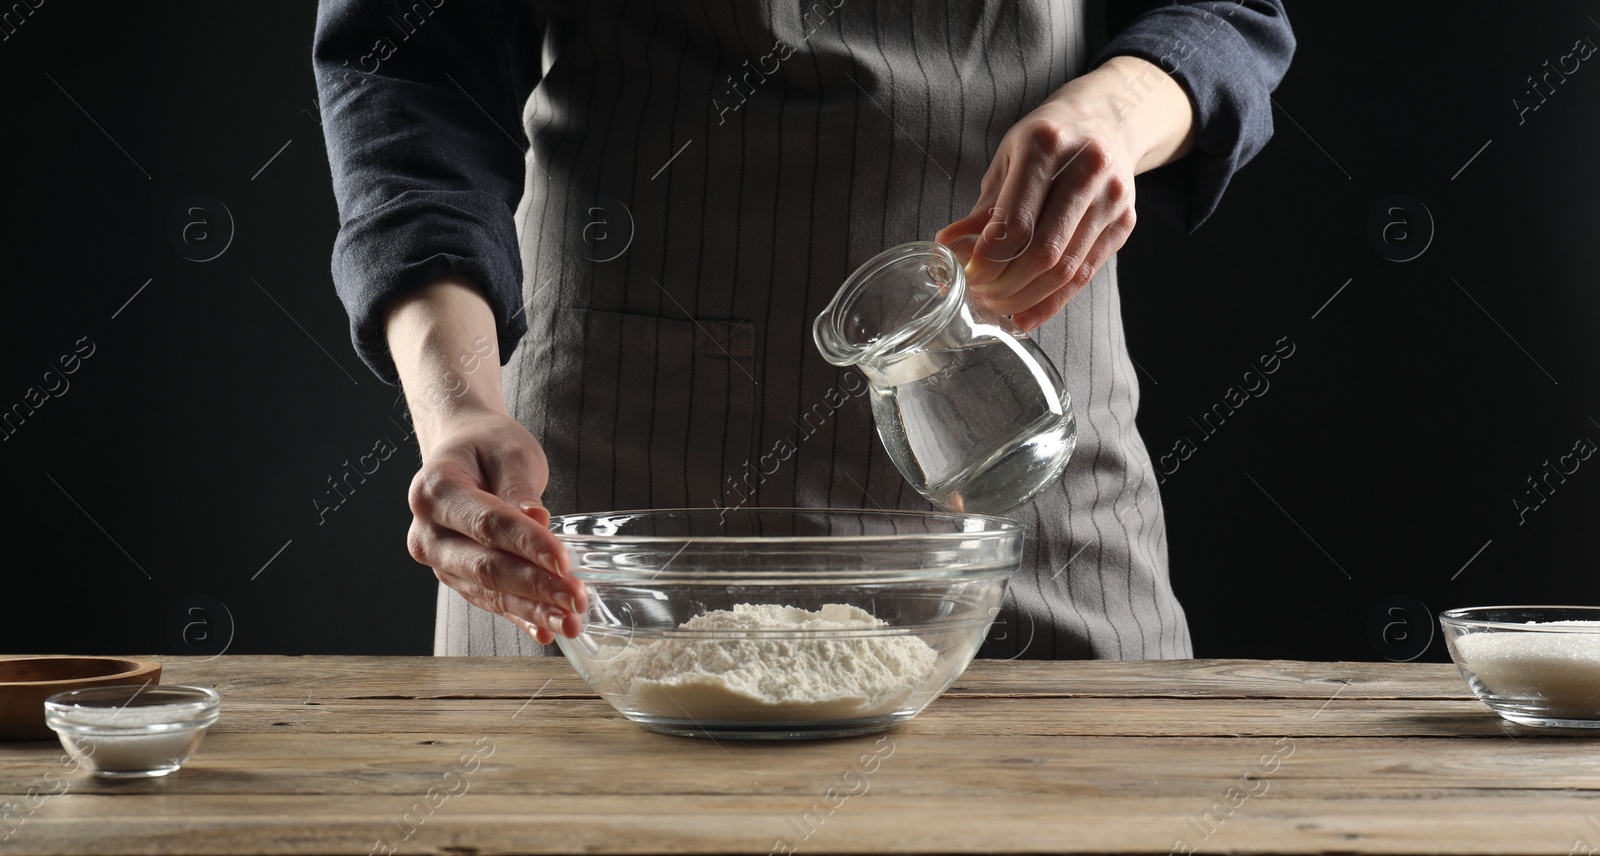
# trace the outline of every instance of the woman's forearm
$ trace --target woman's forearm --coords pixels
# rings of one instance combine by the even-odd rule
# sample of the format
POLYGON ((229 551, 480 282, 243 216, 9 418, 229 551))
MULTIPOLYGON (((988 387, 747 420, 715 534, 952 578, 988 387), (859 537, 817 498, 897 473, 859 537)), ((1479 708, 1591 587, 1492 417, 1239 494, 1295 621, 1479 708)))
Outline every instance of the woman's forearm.
POLYGON ((573 637, 581 631, 588 598, 583 584, 574 577, 565 547, 549 528, 551 517, 541 498, 550 478, 546 458, 534 435, 507 413, 501 389, 495 316, 478 285, 464 278, 449 277, 396 298, 385 314, 385 333, 412 412, 423 461, 407 497, 414 516, 407 538, 408 552, 469 603, 512 621, 544 645, 558 634, 573 637))
POLYGON ((506 412, 501 386, 497 331, 493 313, 479 287, 466 278, 451 276, 398 297, 386 311, 386 336, 413 418, 423 456, 427 458, 432 440, 444 434, 443 428, 452 418, 475 412, 506 412))

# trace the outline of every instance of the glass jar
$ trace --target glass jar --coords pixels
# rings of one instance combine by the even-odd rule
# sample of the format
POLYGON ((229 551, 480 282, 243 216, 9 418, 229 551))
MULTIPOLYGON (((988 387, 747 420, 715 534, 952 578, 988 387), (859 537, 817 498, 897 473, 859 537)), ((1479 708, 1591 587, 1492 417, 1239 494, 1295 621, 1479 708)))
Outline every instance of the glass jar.
POLYGON ((1054 365, 1023 330, 968 293, 963 262, 977 236, 966 236, 949 247, 925 240, 896 246, 872 258, 850 276, 814 324, 814 340, 825 359, 837 366, 857 366, 869 383, 874 418, 882 443, 902 475, 936 507, 957 512, 1001 514, 1025 504, 1061 474, 1075 446, 1076 428, 1071 399, 1054 365))

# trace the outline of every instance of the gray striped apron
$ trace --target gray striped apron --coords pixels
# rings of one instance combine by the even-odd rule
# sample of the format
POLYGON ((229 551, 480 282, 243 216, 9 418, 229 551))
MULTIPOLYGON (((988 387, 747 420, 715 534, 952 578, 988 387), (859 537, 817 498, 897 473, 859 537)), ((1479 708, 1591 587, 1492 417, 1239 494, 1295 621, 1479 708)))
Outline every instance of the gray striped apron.
MULTIPOLYGON (((824 0, 808 5, 748 0, 708 0, 693 10, 666 3, 577 2, 544 33, 544 75, 523 113, 530 149, 525 194, 517 213, 529 330, 503 375, 508 406, 543 444, 552 476, 543 499, 554 514, 651 507, 780 506, 929 509, 893 466, 876 437, 860 373, 824 363, 811 341, 810 324, 854 267, 890 245, 923 238, 968 212, 1004 132, 1086 64, 1082 8, 1043 1, 938 4, 919 0, 824 0)), ((1125 345, 1114 262, 1034 337, 1061 370, 1079 413, 1078 449, 1059 482, 1011 516, 1028 525, 1026 553, 981 656, 1012 658, 1164 658, 1192 656, 1186 620, 1168 582, 1163 513, 1152 463, 1134 424, 1140 390, 1125 345)), ((554 654, 505 620, 477 609, 440 584, 435 640, 438 655, 554 654)))

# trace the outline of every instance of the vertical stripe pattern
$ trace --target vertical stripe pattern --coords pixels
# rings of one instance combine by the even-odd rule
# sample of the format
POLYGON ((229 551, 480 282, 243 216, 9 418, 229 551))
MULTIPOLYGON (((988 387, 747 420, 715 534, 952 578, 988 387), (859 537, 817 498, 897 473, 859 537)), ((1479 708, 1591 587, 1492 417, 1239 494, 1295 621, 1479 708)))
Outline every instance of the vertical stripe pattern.
MULTIPOLYGON (((859 375, 824 363, 810 340, 810 323, 853 269, 889 245, 925 238, 971 209, 989 161, 1006 130, 1085 65, 1081 8, 1043 0, 942 6, 925 0, 819 0, 808 5, 742 0, 640 3, 574 2, 551 17, 544 41, 544 74, 524 113, 531 148, 526 195, 519 211, 529 331, 505 370, 508 405, 544 445, 551 472, 545 502, 555 514, 645 507, 777 505, 930 508, 901 478, 879 444, 859 375)), ((1123 333, 1115 263, 1034 337, 1060 369, 1074 400, 1080 430, 1077 450, 1060 482, 1012 516, 1028 525, 1025 557, 981 655, 1011 658, 1156 658, 1191 656, 1188 628, 1168 581, 1163 511, 1149 456, 1135 427, 1139 391, 1123 333)), ((441 586, 434 649, 440 655, 555 653, 441 586)))

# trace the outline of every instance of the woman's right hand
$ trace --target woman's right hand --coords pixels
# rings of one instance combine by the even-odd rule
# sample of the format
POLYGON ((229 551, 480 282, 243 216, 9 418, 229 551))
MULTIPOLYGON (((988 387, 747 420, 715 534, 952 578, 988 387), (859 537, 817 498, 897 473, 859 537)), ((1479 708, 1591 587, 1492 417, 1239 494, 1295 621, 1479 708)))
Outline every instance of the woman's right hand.
POLYGON ((504 412, 485 407, 469 412, 456 411, 426 438, 423 465, 412 481, 408 499, 414 518, 406 540, 411 557, 433 569, 437 578, 477 607, 511 620, 543 644, 549 644, 557 633, 571 637, 581 631, 581 616, 587 608, 584 585, 571 575, 565 548, 549 529, 550 514, 540 501, 549 476, 543 449, 528 429, 504 412))
POLYGON ((386 337, 412 413, 423 464, 409 488, 409 501, 414 517, 407 539, 410 554, 473 605, 508 619, 546 645, 558 635, 576 636, 587 604, 584 586, 572 576, 565 548, 548 528, 550 515, 540 500, 549 478, 545 454, 529 430, 510 416, 502 394, 496 320, 482 290, 469 278, 451 275, 396 297, 386 312, 386 337))

